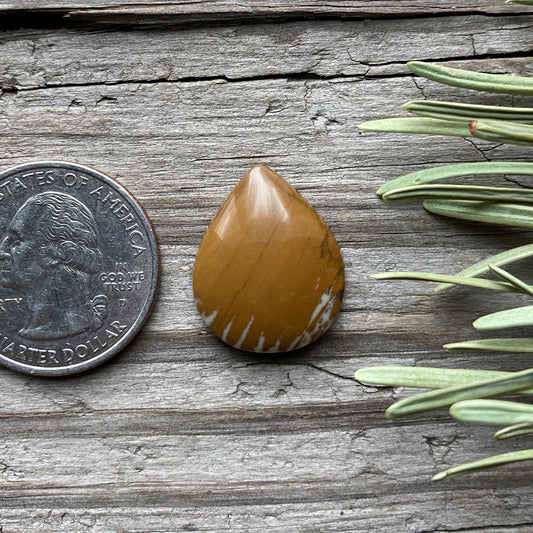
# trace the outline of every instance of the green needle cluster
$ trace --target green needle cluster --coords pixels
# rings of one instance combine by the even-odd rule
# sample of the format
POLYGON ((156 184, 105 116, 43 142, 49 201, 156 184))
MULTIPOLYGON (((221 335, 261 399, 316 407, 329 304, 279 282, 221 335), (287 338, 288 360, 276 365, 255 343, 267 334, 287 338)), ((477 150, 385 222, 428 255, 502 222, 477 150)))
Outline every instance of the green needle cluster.
MULTIPOLYGON (((505 401, 492 398, 511 393, 533 396, 533 368, 517 372, 407 367, 371 367, 358 370, 354 376, 359 382, 367 384, 426 388, 432 390, 398 401, 387 409, 386 416, 392 419, 440 408, 449 408, 450 414, 461 421, 491 424, 502 426, 493 436, 501 440, 533 433, 533 406, 517 401, 505 401)), ((533 189, 442 183, 445 179, 460 178, 463 182, 473 177, 492 176, 533 176, 533 162, 476 162, 446 165, 404 175, 383 185, 377 192, 386 201, 421 201, 427 211, 460 219, 533 228, 533 189)), ((435 101, 412 101, 402 107, 417 116, 370 121, 360 125, 360 129, 370 131, 475 137, 501 143, 533 146, 533 108, 516 108, 435 101)), ((372 276, 380 280, 395 280, 404 279, 437 282, 436 291, 443 291, 458 285, 491 290, 533 295, 533 287, 502 268, 517 261, 533 256, 533 243, 500 252, 453 275, 418 272, 383 272, 372 276), (492 278, 479 277, 488 273, 492 278)), ((518 95, 533 95, 533 78, 479 73, 420 62, 412 62, 407 65, 416 74, 444 84, 480 91, 518 95)), ((443 347, 449 350, 494 350, 506 352, 533 352, 533 337, 497 337, 449 343, 443 347)), ((533 326, 533 305, 510 309, 482 316, 472 326, 481 331, 533 326)), ((440 480, 518 461, 533 459, 533 448, 502 454, 452 468, 433 476, 433 480, 440 480)), ((519 3, 533 5, 533 0, 510 0, 519 3)))
MULTIPOLYGON (((366 131, 409 133, 466 137, 474 137, 494 142, 521 145, 533 145, 533 109, 478 105, 437 101, 411 101, 402 106, 415 116, 383 119, 365 122, 358 127, 366 131)), ((447 85, 486 92, 516 95, 533 95, 533 78, 496 74, 479 73, 422 62, 408 62, 409 69, 416 74, 447 85)))

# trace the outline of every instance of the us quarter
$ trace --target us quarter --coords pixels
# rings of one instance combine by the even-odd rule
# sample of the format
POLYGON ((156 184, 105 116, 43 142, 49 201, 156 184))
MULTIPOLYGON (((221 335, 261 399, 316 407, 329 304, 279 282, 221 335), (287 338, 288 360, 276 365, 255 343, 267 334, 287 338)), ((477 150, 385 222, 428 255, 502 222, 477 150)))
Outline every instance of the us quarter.
POLYGON ((0 174, 0 362, 8 367, 31 374, 57 376, 75 373, 94 367, 118 353, 138 332, 148 316, 157 292, 160 263, 155 233, 143 209, 127 190, 111 178, 91 168, 67 162, 45 161, 18 166, 0 174))

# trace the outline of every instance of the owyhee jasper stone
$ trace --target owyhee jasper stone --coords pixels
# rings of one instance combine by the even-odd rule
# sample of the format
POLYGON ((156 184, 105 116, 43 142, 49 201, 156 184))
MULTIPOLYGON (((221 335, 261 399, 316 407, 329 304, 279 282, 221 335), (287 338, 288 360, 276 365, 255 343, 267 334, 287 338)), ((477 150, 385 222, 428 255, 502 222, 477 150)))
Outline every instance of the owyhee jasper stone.
POLYGON ((228 344, 247 351, 264 352, 280 352, 293 350, 309 344, 322 335, 332 324, 340 308, 344 285, 344 264, 338 245, 330 230, 310 205, 281 177, 264 166, 254 166, 235 187, 219 210, 206 232, 197 255, 193 277, 193 289, 198 308, 204 320, 214 333, 228 344))

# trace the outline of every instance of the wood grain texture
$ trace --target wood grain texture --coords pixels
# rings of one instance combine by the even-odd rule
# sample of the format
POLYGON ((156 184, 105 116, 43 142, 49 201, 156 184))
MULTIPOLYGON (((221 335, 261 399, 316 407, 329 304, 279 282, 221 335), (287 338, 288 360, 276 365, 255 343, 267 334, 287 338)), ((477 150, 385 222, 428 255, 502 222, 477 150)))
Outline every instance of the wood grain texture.
POLYGON ((407 60, 423 59, 482 70, 533 75, 532 16, 499 1, 431 2, 270 2, 230 4, 236 14, 248 10, 245 23, 175 26, 177 9, 192 19, 198 13, 220 20, 229 2, 159 4, 162 25, 119 25, 120 14, 137 16, 142 6, 133 2, 26 1, 0 4, 6 14, 17 8, 67 12, 88 8, 111 24, 81 24, 69 18, 36 24, 6 27, 0 36, 0 160, 2 168, 39 159, 66 159, 93 166, 119 180, 144 204, 160 238, 163 269, 160 293, 153 314, 137 339, 120 355, 95 371, 65 379, 45 379, 0 371, 0 532, 5 533, 61 532, 302 531, 344 532, 531 531, 531 468, 525 463, 442 484, 430 484, 429 477, 446 466, 532 445, 529 439, 495 443, 490 437, 493 428, 456 423, 441 412, 392 423, 384 420, 384 408, 410 391, 358 386, 351 376, 363 365, 400 364, 517 370, 531 365, 527 355, 448 353, 439 347, 446 342, 477 337, 470 322, 488 311, 527 303, 526 297, 459 289, 434 296, 430 286, 411 282, 375 282, 368 275, 381 270, 422 270, 451 273, 492 253, 531 241, 530 231, 455 222, 426 214, 417 204, 387 205, 375 196, 375 190, 391 177, 437 164, 466 161, 531 159, 531 150, 479 141, 360 133, 355 126, 362 121, 401 113, 400 104, 416 98, 441 98, 531 106, 531 99, 475 94, 413 78, 404 67, 407 60), (193 303, 191 276, 197 247, 212 216, 241 176, 255 163, 265 163, 283 176, 314 206, 336 235, 346 263, 346 293, 340 315, 330 332, 316 343, 290 356, 254 356, 226 347, 207 330, 193 303), (368 20, 330 19, 326 15, 357 15, 366 9, 374 13, 368 20), (303 13, 316 14, 313 20, 287 20, 303 13))
POLYGON ((89 2, 80 0, 0 0, 0 10, 6 13, 26 11, 51 12, 65 13, 74 18, 81 17, 112 21, 116 21, 118 16, 120 21, 129 20, 133 22, 147 21, 169 23, 169 17, 174 20, 217 20, 237 17, 241 18, 310 16, 314 15, 327 16, 354 16, 358 17, 370 15, 381 17, 387 17, 391 15, 410 15, 451 13, 455 14, 476 12, 493 14, 525 11, 524 7, 519 5, 507 6, 499 0, 487 0, 483 2, 476 0, 464 0, 460 3, 452 2, 434 2, 426 0, 338 0, 327 2, 315 0, 247 0, 236 2, 232 0, 160 1, 143 2, 138 0, 93 0, 89 2))

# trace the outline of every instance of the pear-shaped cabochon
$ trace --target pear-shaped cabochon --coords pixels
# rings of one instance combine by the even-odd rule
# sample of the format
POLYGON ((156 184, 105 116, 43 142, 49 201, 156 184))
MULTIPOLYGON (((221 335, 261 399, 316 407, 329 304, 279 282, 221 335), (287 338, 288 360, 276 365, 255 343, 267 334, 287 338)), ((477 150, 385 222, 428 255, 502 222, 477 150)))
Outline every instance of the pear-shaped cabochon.
POLYGON ((193 291, 199 311, 210 329, 226 343, 243 350, 259 352, 280 352, 293 350, 311 343, 323 334, 333 322, 340 308, 344 286, 344 264, 338 245, 330 230, 311 206, 281 177, 264 166, 254 166, 235 187, 219 210, 206 232, 198 251, 193 276, 193 291))

